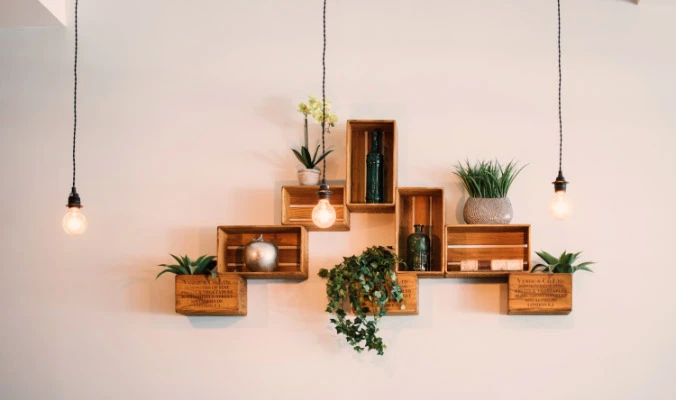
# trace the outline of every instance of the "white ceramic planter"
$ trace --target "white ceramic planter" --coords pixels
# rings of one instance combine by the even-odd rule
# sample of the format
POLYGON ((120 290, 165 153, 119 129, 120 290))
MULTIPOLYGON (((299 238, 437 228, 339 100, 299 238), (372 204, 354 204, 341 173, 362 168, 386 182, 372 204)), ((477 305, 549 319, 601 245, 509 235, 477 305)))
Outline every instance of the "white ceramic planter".
POLYGON ((316 169, 302 169, 298 171, 298 180, 300 185, 305 186, 311 186, 318 185, 320 178, 321 172, 316 169))

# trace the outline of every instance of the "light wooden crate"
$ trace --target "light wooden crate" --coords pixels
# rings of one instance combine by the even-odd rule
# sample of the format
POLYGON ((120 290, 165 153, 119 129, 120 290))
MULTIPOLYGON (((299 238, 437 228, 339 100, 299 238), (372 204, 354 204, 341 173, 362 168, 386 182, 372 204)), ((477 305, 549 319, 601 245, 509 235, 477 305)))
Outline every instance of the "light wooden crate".
POLYGON ((508 314, 513 315, 568 315, 572 310, 573 274, 521 273, 517 273, 509 275, 509 285, 508 314))
POLYGON ((346 149, 347 153, 347 206, 350 211, 357 213, 395 213, 395 189, 397 182, 397 161, 396 124, 395 120, 347 120, 347 135, 346 149), (382 145, 381 150, 384 157, 384 203, 366 203, 366 157, 371 149, 370 134, 378 128, 383 133, 381 141, 382 145))
POLYGON ((247 315, 247 282, 241 276, 233 275, 221 275, 215 278, 204 275, 177 275, 175 279, 175 309, 177 313, 187 315, 241 316, 247 315))
POLYGON ((419 277, 442 278, 444 275, 446 253, 445 248, 445 215, 444 192, 443 188, 397 188, 396 205, 396 242, 395 251, 405 261, 407 257, 407 240, 409 235, 414 232, 414 224, 420 224, 425 225, 424 233, 429 236, 431 245, 430 258, 431 271, 414 271, 419 277))
POLYGON ((308 238, 307 229, 302 226, 218 226, 217 231, 218 238, 217 259, 217 270, 219 274, 237 274, 250 279, 277 279, 306 280, 308 276, 308 238), (260 234, 264 235, 262 240, 274 243, 278 248, 278 266, 276 270, 271 272, 252 272, 247 269, 244 262, 244 247, 260 234))
POLYGON ((332 186, 329 188, 332 192, 329 202, 334 208, 336 212, 336 222, 330 227, 325 229, 319 228, 312 222, 312 212, 318 201, 317 193, 320 186, 282 186, 282 216, 281 221, 282 225, 300 225, 305 227, 309 231, 349 231, 350 227, 350 213, 345 204, 345 186, 332 186))
POLYGON ((513 272, 529 271, 530 261, 530 225, 475 225, 446 225, 446 271, 445 276, 451 278, 506 278, 513 272), (491 263, 495 260, 521 260, 522 267, 517 271, 503 271, 491 269, 491 263), (489 265, 489 267, 474 271, 461 271, 461 264, 462 260, 470 260, 489 265))

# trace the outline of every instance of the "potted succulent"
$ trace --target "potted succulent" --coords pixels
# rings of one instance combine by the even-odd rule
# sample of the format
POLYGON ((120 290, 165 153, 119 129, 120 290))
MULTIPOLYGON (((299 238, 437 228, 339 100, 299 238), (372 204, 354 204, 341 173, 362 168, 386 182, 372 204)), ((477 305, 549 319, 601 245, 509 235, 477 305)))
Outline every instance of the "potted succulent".
POLYGON ((557 258, 544 251, 535 252, 544 262, 534 266, 530 273, 520 273, 510 274, 509 281, 509 297, 508 306, 509 314, 547 315, 568 314, 572 311, 572 277, 575 272, 581 270, 593 272, 589 267, 594 262, 585 262, 574 265, 581 253, 569 253, 565 251, 557 258))
MULTIPOLYGON (((316 122, 321 123, 323 118, 322 102, 318 100, 313 96, 309 96, 308 103, 299 103, 298 111, 304 115, 304 144, 300 150, 292 149, 295 156, 302 165, 298 170, 298 179, 300 185, 317 185, 320 177, 320 171, 316 166, 330 154, 334 150, 329 150, 323 153, 319 154, 320 145, 317 145, 313 155, 310 153, 308 135, 308 115, 311 115, 316 122)), ((326 101, 326 127, 327 133, 330 133, 330 128, 335 126, 338 118, 336 114, 330 112, 331 106, 330 102, 326 101)))
POLYGON ((189 315, 242 316, 247 314, 246 292, 247 288, 244 278, 236 274, 217 275, 215 256, 202 255, 197 260, 192 260, 186 255, 180 257, 170 254, 178 264, 158 264, 165 269, 157 274, 156 279, 166 273, 175 273, 175 311, 180 314, 189 315))
POLYGON ((463 214, 465 222, 469 224, 509 224, 513 216, 512 204, 507 196, 512 183, 525 166, 518 168, 516 162, 510 161, 505 167, 496 160, 492 161, 480 161, 472 165, 467 161, 463 164, 456 165, 454 174, 459 176, 470 197, 465 204, 463 214))
POLYGON ((404 262, 395 254, 382 246, 375 246, 366 249, 360 256, 345 257, 342 263, 337 265, 330 270, 320 269, 318 275, 327 280, 326 288, 328 300, 326 311, 334 316, 329 320, 335 325, 336 333, 344 335, 347 342, 358 352, 365 350, 374 350, 380 355, 384 354, 385 345, 382 339, 377 336, 379 320, 388 313, 384 305, 391 300, 400 303, 404 300, 401 286, 398 284, 395 270, 396 264, 404 262), (348 308, 354 310, 355 318, 347 318, 346 303, 348 308))

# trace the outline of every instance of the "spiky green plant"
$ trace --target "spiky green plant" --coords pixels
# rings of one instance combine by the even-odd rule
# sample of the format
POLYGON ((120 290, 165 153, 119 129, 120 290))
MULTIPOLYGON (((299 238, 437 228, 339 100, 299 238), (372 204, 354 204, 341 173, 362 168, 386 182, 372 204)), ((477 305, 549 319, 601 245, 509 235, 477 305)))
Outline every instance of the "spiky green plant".
POLYGON ((327 156, 334 150, 329 150, 322 154, 318 155, 320 146, 318 144, 313 156, 312 156, 306 146, 302 146, 300 152, 292 148, 292 150, 298 160, 308 169, 313 169, 318 164, 327 156))
POLYGON ((585 262, 577 265, 573 265, 577 259, 581 252, 575 253, 567 253, 565 250, 558 259, 545 251, 535 252, 546 264, 540 263, 534 266, 531 272, 563 273, 573 273, 579 270, 585 270, 583 271, 594 272, 586 266, 593 264, 595 262, 585 262))
POLYGON ((215 261, 215 256, 202 255, 196 260, 192 260, 186 255, 180 257, 170 254, 177 262, 179 264, 161 264, 157 265, 166 268, 156 276, 156 279, 165 273, 169 272, 178 275, 211 275, 214 279, 217 275, 215 261))
POLYGON ((516 178, 526 165, 518 169, 517 162, 511 161, 504 167, 500 164, 498 160, 484 161, 486 160, 478 161, 472 166, 467 159, 464 166, 462 163, 455 165, 456 171, 453 173, 460 177, 467 191, 471 197, 482 198, 500 198, 507 197, 509 189, 516 178))

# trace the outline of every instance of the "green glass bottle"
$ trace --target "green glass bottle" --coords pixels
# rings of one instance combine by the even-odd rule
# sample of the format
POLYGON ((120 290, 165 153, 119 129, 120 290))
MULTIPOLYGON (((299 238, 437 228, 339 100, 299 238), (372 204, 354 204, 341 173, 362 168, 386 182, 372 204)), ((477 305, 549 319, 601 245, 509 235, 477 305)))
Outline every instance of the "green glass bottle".
POLYGON ((384 203, 384 158, 380 151, 380 140, 381 132, 378 130, 373 130, 371 141, 372 141, 371 150, 366 158, 367 169, 366 194, 366 203, 384 203))
POLYGON ((407 241, 407 269, 414 271, 430 271, 430 239, 423 231, 424 225, 414 224, 415 232, 409 235, 407 241))

